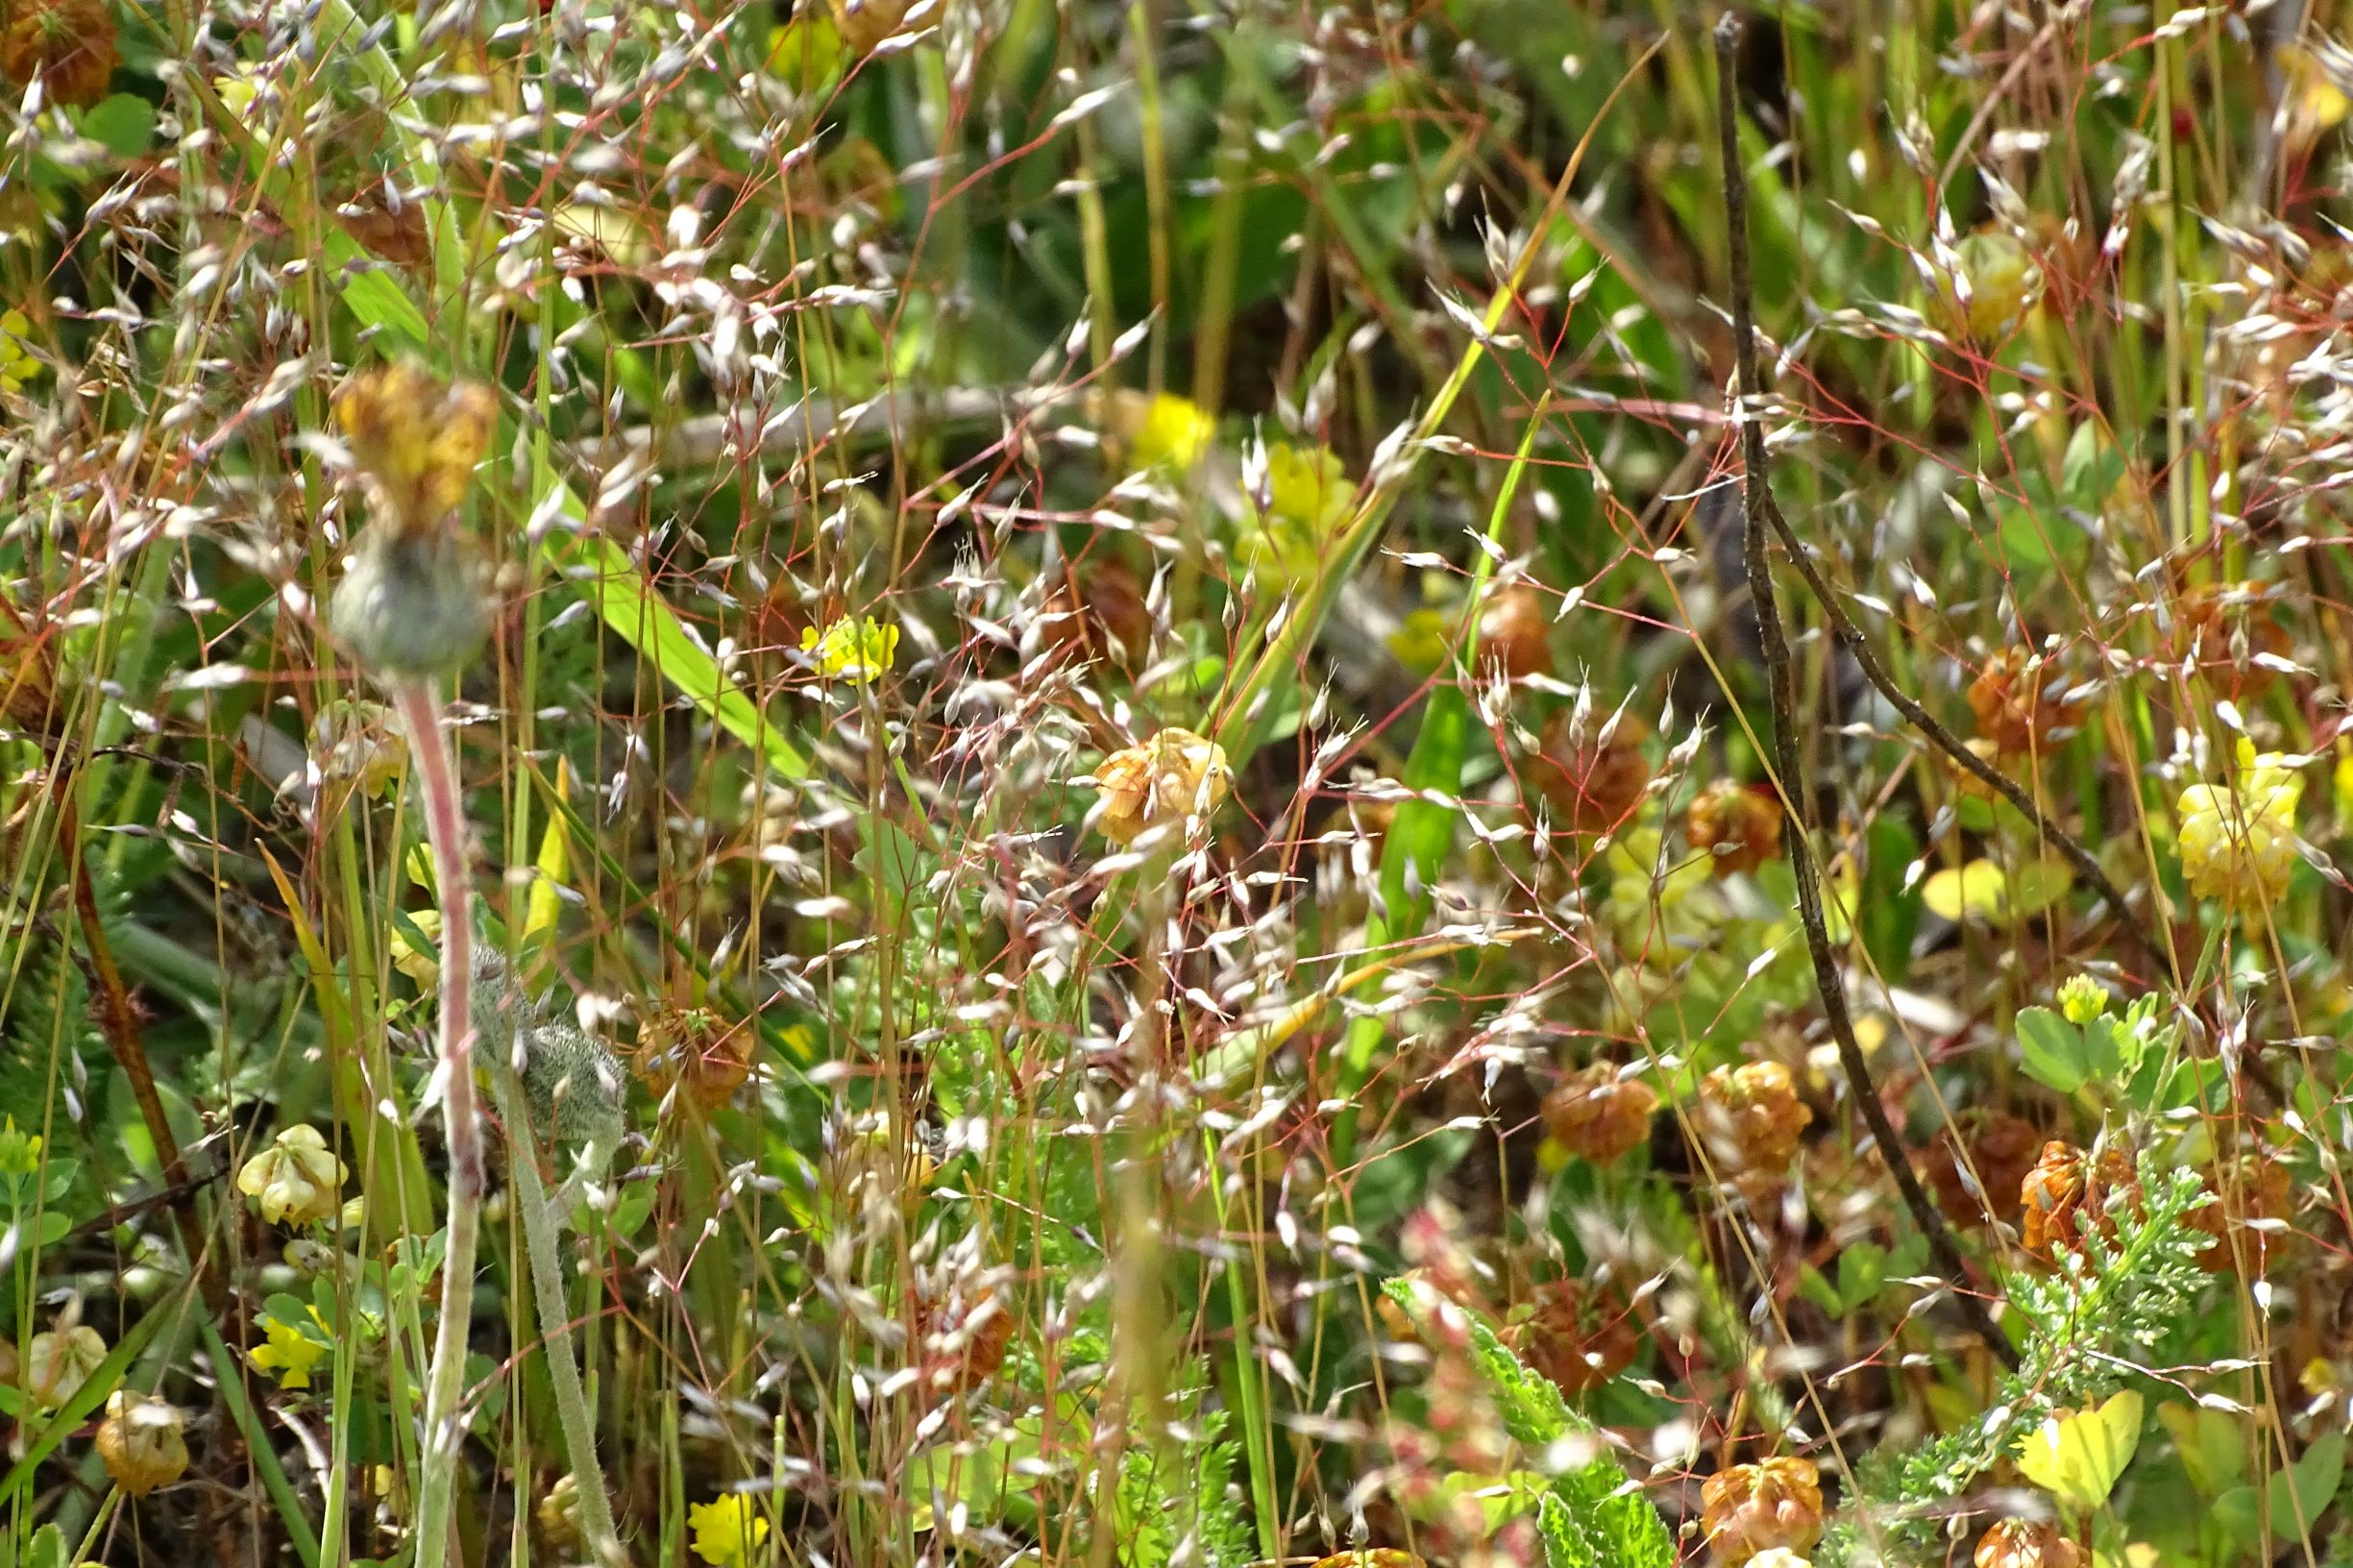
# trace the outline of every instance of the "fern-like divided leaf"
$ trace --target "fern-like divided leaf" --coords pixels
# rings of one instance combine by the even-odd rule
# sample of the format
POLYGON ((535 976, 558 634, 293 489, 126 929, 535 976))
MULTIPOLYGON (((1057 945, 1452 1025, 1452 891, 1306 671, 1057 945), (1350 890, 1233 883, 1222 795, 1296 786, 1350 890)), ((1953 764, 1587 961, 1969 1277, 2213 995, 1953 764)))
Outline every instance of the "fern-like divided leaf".
MULTIPOLYGON (((1550 1568, 1672 1568, 1678 1557, 1670 1532, 1638 1485, 1610 1456, 1595 1426, 1566 1406, 1556 1385, 1525 1365, 1478 1314, 1467 1311, 1470 1355, 1508 1433, 1554 1472, 1551 1492, 1539 1502, 1537 1523, 1550 1568)), ((1427 1310, 1408 1282, 1393 1279, 1384 1283, 1384 1291, 1410 1315, 1427 1310)))

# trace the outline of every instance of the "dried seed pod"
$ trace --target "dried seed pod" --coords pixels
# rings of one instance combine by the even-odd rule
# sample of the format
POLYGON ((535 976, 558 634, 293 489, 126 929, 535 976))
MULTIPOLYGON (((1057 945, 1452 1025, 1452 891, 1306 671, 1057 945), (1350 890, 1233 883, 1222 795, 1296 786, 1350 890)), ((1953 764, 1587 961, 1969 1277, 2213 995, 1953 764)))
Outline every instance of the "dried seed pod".
POLYGON ((1596 1063, 1567 1079, 1543 1101, 1542 1114, 1549 1135, 1570 1152, 1596 1164, 1609 1164, 1648 1141, 1651 1119, 1660 1101, 1654 1090, 1640 1079, 1622 1078, 1615 1067, 1605 1063, 1596 1063))
POLYGON ((1685 831, 1694 852, 1708 857, 1716 876, 1753 870, 1780 854, 1783 815, 1780 803, 1769 785, 1741 786, 1729 780, 1719 780, 1701 792, 1686 811, 1685 831))
POLYGON ((2044 1139, 2031 1123, 2006 1112, 1982 1110, 1962 1113, 1957 1127, 1941 1130, 1924 1162, 1926 1177, 1935 1190, 1943 1213, 1958 1224, 1981 1224, 1990 1209, 1994 1217, 2011 1223, 2020 1218, 2022 1187, 2034 1165, 2044 1139), (1973 1190, 1967 1170, 1972 1168, 1982 1190, 1973 1190), (1969 1157, 1966 1169, 1958 1154, 1965 1148, 1969 1157))
POLYGON ((1788 1066, 1769 1060, 1715 1068, 1702 1082, 1699 1125, 1712 1154, 1731 1174, 1772 1177, 1785 1170, 1798 1152, 1802 1135, 1812 1119, 1812 1112, 1801 1098, 1788 1066))
POLYGON ((756 1040, 748 1024, 728 1025, 708 1009, 666 1009, 646 1024, 642 1043, 652 1055, 674 1068, 676 1084, 688 1100, 706 1113, 723 1108, 749 1077, 756 1040))
POLYGON ((968 1305, 955 1296, 944 1302, 924 1304, 919 1311, 919 1335, 923 1381, 927 1386, 941 1393, 965 1392, 985 1383, 1003 1365, 1017 1328, 1011 1312, 992 1289, 984 1287, 968 1305))
POLYGON ((1580 1281, 1561 1280, 1537 1286, 1527 1314, 1507 1326, 1503 1336, 1507 1344, 1532 1368, 1556 1384, 1564 1394, 1574 1396, 1607 1383, 1630 1365, 1640 1345, 1638 1333, 1626 1304, 1607 1293, 1591 1290, 1580 1281))
POLYGON ((1731 1467, 1709 1478, 1703 1484, 1703 1527, 1707 1543, 1723 1568, 1741 1568, 1763 1552, 1778 1549, 1803 1553, 1820 1539, 1824 1526, 1824 1506, 1816 1468, 1804 1459, 1783 1457, 1731 1467))
POLYGON ((1980 736, 1993 742, 1998 756, 2013 757, 2047 751, 2061 731, 2071 729, 2081 721, 2080 707, 2061 699, 2070 682, 2057 665, 2038 662, 2038 657, 2023 646, 2010 645, 1989 658, 1968 689, 1967 697, 1980 736))
POLYGON ((1480 663, 1499 663, 1507 675, 1516 678, 1533 674, 1552 674, 1554 664, 1542 597, 1533 586, 1520 581, 1489 598, 1481 619, 1480 663))
POLYGON ((30 0, 14 10, 0 34, 0 73, 18 87, 29 86, 37 75, 42 80, 49 102, 86 109, 104 100, 119 59, 113 17, 105 0, 30 0))
POLYGON ((2049 1522, 2012 1518, 1995 1523, 1980 1539, 1973 1554, 1974 1568, 2078 1568, 2082 1560, 2081 1549, 2049 1522))
POLYGON ((2101 1150, 2096 1160, 2083 1150, 2061 1139, 2046 1142, 2039 1160, 2021 1184, 2022 1247, 2047 1262, 2061 1246, 2071 1250, 2080 1245, 2080 1216, 2090 1214, 2104 1236, 2114 1236, 2114 1219, 2106 1213, 2113 1195, 2136 1190, 2137 1183, 2129 1155, 2114 1145, 2101 1150))
POLYGON ((1230 790, 1232 775, 1221 746, 1184 728, 1162 729, 1145 742, 1111 754, 1094 772, 1101 801, 1095 826, 1113 843, 1123 845, 1130 844, 1147 828, 1195 816, 1206 818, 1230 790))
POLYGON ((2217 1184, 2210 1174, 2207 1184, 2218 1191, 2218 1199, 2193 1210, 2183 1216, 2184 1225, 2217 1237, 2194 1261, 2208 1273, 2237 1272, 2243 1256, 2250 1275, 2260 1277, 2276 1264, 2292 1238, 2293 1232, 2251 1225, 2250 1220, 2286 1220, 2292 1209, 2291 1182, 2286 1166, 2263 1153, 2243 1153, 2236 1158, 2231 1178, 2217 1184))
POLYGON ((1598 834, 1614 831, 1633 815, 1652 780, 1652 768, 1641 747, 1645 727, 1630 714, 1620 714, 1614 722, 1588 719, 1584 732, 1580 734, 1575 709, 1561 709, 1546 725, 1541 738, 1541 755, 1529 760, 1530 778, 1565 819, 1565 829, 1572 834, 1598 834))

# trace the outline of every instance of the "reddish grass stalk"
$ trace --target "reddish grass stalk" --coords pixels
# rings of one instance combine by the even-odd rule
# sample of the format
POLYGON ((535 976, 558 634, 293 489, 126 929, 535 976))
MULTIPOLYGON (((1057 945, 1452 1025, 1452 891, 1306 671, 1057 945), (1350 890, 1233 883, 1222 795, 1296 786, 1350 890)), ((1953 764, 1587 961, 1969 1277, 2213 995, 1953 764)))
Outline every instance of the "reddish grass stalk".
POLYGON ((442 1568, 448 1552, 454 1474, 465 1433, 458 1408, 468 1349, 475 1262, 486 1172, 475 1100, 470 1007, 471 945, 470 879, 464 848, 464 816, 453 760, 441 722, 439 696, 432 682, 404 678, 387 686, 407 733, 433 861, 442 920, 437 1053, 450 1166, 440 1315, 429 1376, 417 1514, 416 1568, 442 1568))

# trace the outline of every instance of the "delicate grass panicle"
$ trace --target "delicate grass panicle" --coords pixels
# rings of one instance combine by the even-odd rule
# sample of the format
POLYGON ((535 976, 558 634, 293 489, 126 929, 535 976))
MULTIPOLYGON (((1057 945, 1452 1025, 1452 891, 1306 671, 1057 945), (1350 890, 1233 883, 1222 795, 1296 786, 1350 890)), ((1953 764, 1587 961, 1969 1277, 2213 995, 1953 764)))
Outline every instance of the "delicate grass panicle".
POLYGON ((2345 4, 1685 7, 1567 0, 614 3, 19 0, 0 15, 0 1563, 599 1568, 2317 1568, 2353 1561, 2345 1130, 2353 1114, 2353 85, 2345 4))

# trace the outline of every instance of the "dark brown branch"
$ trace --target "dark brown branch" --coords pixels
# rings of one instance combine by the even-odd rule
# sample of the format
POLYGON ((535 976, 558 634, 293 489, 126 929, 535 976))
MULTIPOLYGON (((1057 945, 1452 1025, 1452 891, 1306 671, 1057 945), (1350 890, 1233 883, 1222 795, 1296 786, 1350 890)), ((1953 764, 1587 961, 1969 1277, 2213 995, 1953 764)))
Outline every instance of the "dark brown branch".
POLYGON ((1914 1220, 1974 1328, 1993 1355, 2014 1371, 2019 1359, 1981 1297, 1970 1290, 1967 1266, 1942 1213, 1922 1186, 1889 1117, 1855 1035, 1826 927, 1804 804, 1811 799, 1798 742, 1795 665, 1780 619, 1766 554, 1768 527, 1777 530, 1819 595, 1824 592, 1771 498, 1754 343, 1745 174, 1739 148, 1735 88, 1739 18, 1728 12, 1716 29, 1720 117, 1728 240, 1737 420, 1742 447, 1746 564, 1768 675, 1777 771, 1793 821, 1785 840, 1819 992, 1851 1093, 1914 1220))

